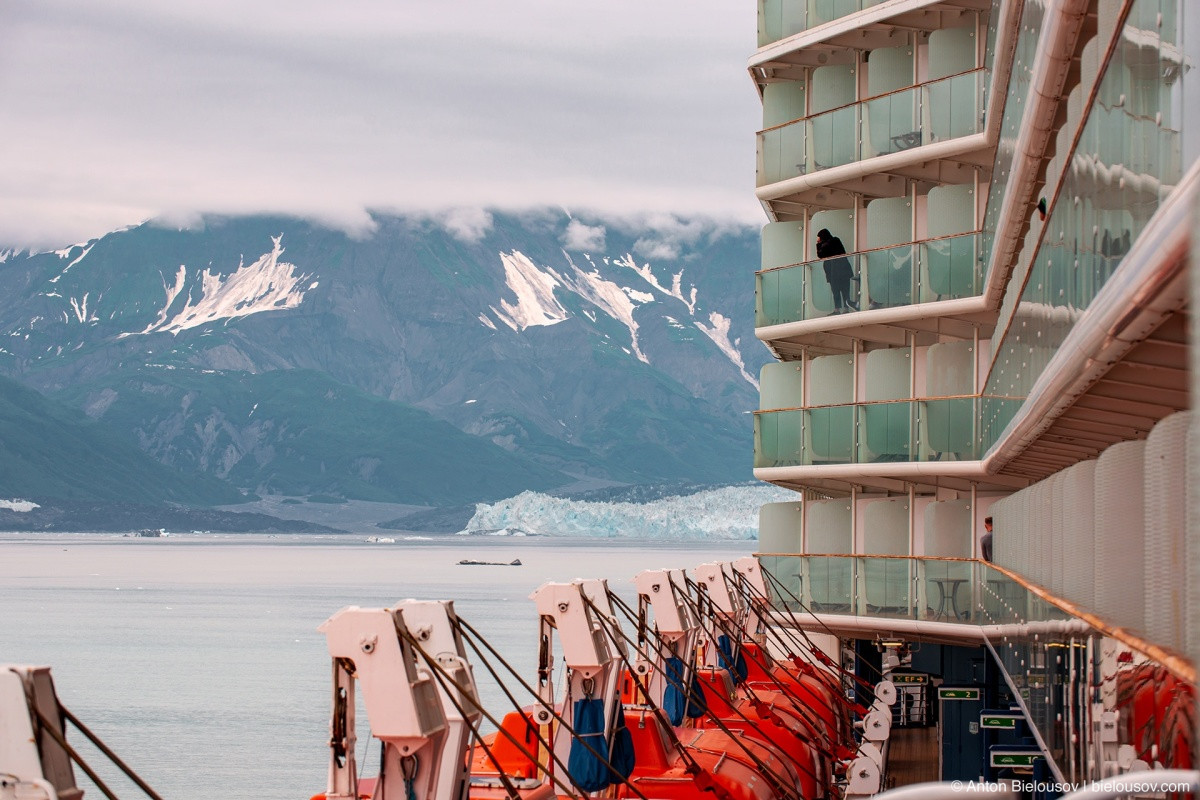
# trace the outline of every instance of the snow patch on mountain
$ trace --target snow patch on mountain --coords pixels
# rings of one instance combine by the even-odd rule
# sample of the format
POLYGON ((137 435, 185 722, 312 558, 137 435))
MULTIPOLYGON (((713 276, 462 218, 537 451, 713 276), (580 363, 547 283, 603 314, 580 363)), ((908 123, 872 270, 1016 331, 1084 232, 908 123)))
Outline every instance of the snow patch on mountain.
POLYGON ((671 289, 665 288, 654 274, 648 263, 639 265, 631 254, 627 253, 623 256, 610 261, 615 266, 627 268, 633 271, 660 293, 678 300, 688 308, 689 314, 695 314, 695 308, 697 291, 695 287, 691 287, 689 295, 685 297, 682 287, 682 279, 683 271, 673 274, 671 289))
POLYGON ((649 359, 640 349, 638 341, 638 326, 633 316, 635 305, 633 300, 624 289, 614 282, 603 279, 598 272, 585 272, 571 261, 570 256, 565 253, 575 274, 574 280, 564 278, 564 285, 584 299, 596 306, 621 323, 630 330, 633 353, 640 361, 649 364, 649 359))
POLYGON ((477 504, 475 513, 461 534, 483 534, 502 531, 551 536, 608 538, 753 540, 757 537, 758 512, 761 505, 772 502, 795 501, 797 494, 777 487, 761 485, 726 487, 687 495, 667 497, 646 503, 588 501, 567 499, 529 491, 493 504, 477 504))
POLYGON ((282 236, 272 237, 273 249, 248 266, 241 260, 236 271, 223 277, 206 269, 200 274, 200 297, 193 299, 194 290, 186 293, 183 308, 172 314, 175 302, 187 284, 187 267, 181 264, 173 285, 169 286, 163 280, 166 302, 155 322, 139 333, 169 332, 174 334, 212 322, 226 321, 262 312, 283 310, 298 307, 304 299, 305 290, 299 287, 314 276, 297 273, 296 265, 278 260, 284 251, 281 244, 282 236))
POLYGON ((90 293, 85 293, 80 301, 73 297, 68 299, 71 305, 77 319, 80 323, 93 322, 98 321, 94 309, 90 313, 88 307, 88 302, 90 293))
POLYGON ((730 342, 729 335, 732 321, 716 311, 709 314, 710 326, 705 326, 701 321, 694 321, 695 326, 714 342, 717 346, 739 370, 741 376, 757 389, 759 384, 745 369, 744 361, 736 346, 737 342, 730 342))
POLYGON ((570 315, 554 296, 555 287, 562 285, 559 277, 551 270, 543 272, 525 255, 515 250, 508 254, 499 253, 505 272, 506 285, 516 296, 518 302, 514 304, 502 299, 500 303, 501 309, 490 306, 494 314, 504 323, 517 332, 533 326, 546 326, 556 324, 567 319, 570 315))

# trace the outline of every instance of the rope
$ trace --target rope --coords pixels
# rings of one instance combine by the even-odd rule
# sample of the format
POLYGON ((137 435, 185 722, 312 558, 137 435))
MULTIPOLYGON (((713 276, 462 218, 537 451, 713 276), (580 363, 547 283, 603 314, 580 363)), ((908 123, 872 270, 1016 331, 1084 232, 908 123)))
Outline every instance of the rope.
MULTIPOLYGON (((718 728, 736 742, 739 747, 755 764, 763 772, 773 781, 783 794, 790 797, 797 796, 793 790, 789 790, 786 779, 782 777, 747 747, 742 738, 738 736, 721 720, 706 707, 706 714, 718 728)), ((621 651, 620 658, 646 700, 648 705, 665 728, 670 731, 669 736, 681 751, 685 748, 679 740, 661 708, 649 694, 648 688, 637 675, 625 654, 621 651)), ((614 645, 618 644, 616 637, 618 633, 625 642, 630 643, 630 637, 616 624, 616 620, 608 620, 613 624, 602 626, 614 645)), ((797 768, 804 771, 815 780, 819 780, 807 765, 797 764, 797 768)), ((748 725, 755 725, 752 721, 734 706, 730 706, 748 725)), ((679 689, 678 683, 663 672, 663 678, 679 689)), ((689 755, 688 760, 699 768, 698 764, 689 755)), ((588 604, 594 606, 590 598, 585 598, 588 604)), ((610 597, 616 597, 609 591, 610 597)), ((600 617, 607 619, 602 613, 600 617)))
MULTIPOLYGON (((822 730, 824 726, 821 720, 815 717, 814 712, 803 703, 798 702, 793 704, 800 715, 817 730, 822 730)), ((801 737, 803 741, 821 749, 823 753, 832 758, 837 758, 835 748, 836 744, 826 733, 824 743, 814 741, 801 737)), ((731 628, 725 621, 715 614, 711 614, 709 618, 713 625, 715 631, 719 626, 721 631, 732 639, 739 636, 739 632, 731 628)), ((751 699, 766 706, 751 686, 742 686, 751 699)), ((701 587, 691 579, 685 576, 689 590, 694 586, 698 591, 701 587)), ((780 689, 791 699, 800 701, 793 693, 785 689, 780 689)), ((684 595, 685 602, 693 603, 690 593, 684 595)), ((699 609, 697 603, 697 614, 699 609)), ((774 679, 777 685, 778 680, 774 679)))
MULTIPOLYGON (((769 570, 763 567, 762 572, 772 583, 776 587, 780 589, 786 594, 788 599, 795 603, 816 622, 828 635, 840 638, 807 606, 792 592, 769 570)), ((799 621, 791 610, 787 608, 785 603, 781 611, 787 615, 797 627, 790 629, 799 632, 814 650, 819 650, 800 626, 799 621)), ((860 665, 870 670, 882 679, 883 673, 872 665, 864 661, 855 654, 860 665)), ((839 665, 837 669, 843 674, 852 675, 839 665)))
MULTIPOLYGON (((795 630, 804 638, 810 659, 807 664, 811 665, 814 659, 834 671, 839 675, 849 679, 862 688, 874 691, 874 687, 871 683, 847 670, 840 664, 833 661, 807 635, 802 628, 797 627, 789 630, 795 630)), ((739 580, 736 587, 741 591, 743 596, 751 600, 758 600, 767 605, 771 605, 771 598, 758 590, 747 581, 739 580)), ((787 641, 782 641, 781 627, 767 625, 768 632, 776 634, 776 643, 787 645, 787 641)), ((795 624, 799 624, 794 615, 785 606, 784 610, 795 624)), ((847 702, 846 703, 863 714, 868 710, 847 702)), ((795 664, 797 654, 784 646, 795 664)), ((860 663, 873 669, 873 666, 860 659, 860 663)), ((823 623, 813 614, 814 618, 824 627, 823 623)), ((794 637, 790 642, 796 644, 794 637)))
MULTIPOLYGON (((474 740, 480 745, 488 759, 493 765, 510 800, 520 800, 519 792, 495 756, 493 750, 485 742, 477 724, 471 720, 471 714, 457 698, 471 696, 468 688, 458 683, 443 666, 430 656, 413 636, 399 625, 397 620, 395 627, 397 634, 406 641, 430 668, 443 693, 447 697, 468 726, 474 740), (452 692, 447 689, 447 682, 456 691, 452 692)), ((485 710, 477 706, 477 710, 501 732, 505 733, 508 739, 528 757, 536 763, 536 759, 485 710)), ((554 778, 547 773, 548 777, 554 778)))
MULTIPOLYGON (((541 700, 536 691, 526 683, 512 667, 478 631, 460 617, 456 616, 454 621, 460 632, 467 630, 471 635, 464 638, 480 658, 484 665, 505 694, 519 711, 520 706, 475 643, 475 638, 484 644, 490 653, 501 662, 513 677, 541 704, 541 700)), ((606 763, 612 773, 633 791, 640 800, 648 800, 645 794, 628 779, 623 776, 611 765, 611 761, 605 758, 582 737, 574 729, 563 716, 553 709, 542 704, 555 721, 572 735, 579 739, 581 743, 590 753, 606 763)), ((535 733, 540 744, 546 747, 556 765, 569 775, 569 768, 554 751, 553 743, 542 738, 540 733, 535 733)), ((508 738, 528 757, 537 764, 537 759, 510 735, 508 738)), ((573 796, 571 789, 566 787, 547 771, 547 775, 559 786, 573 796)), ((497 728, 503 731, 502 727, 493 721, 497 728)))

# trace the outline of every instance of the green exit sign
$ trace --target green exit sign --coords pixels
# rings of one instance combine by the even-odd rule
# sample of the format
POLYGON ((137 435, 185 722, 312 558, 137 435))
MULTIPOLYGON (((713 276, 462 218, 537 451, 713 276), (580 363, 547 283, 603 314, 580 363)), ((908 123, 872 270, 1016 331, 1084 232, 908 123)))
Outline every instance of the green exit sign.
POLYGON ((927 680, 927 675, 893 675, 891 679, 894 684, 924 684, 927 680))
POLYGON ((993 751, 991 755, 991 766, 996 767, 1032 767, 1037 759, 1041 758, 1040 753, 1012 753, 1014 752, 993 751))
POLYGON ((1016 729, 1018 720, 1022 717, 1014 716, 992 715, 981 715, 981 727, 987 729, 1016 729))
POLYGON ((939 699, 944 700, 980 700, 980 690, 971 688, 939 688, 939 699))

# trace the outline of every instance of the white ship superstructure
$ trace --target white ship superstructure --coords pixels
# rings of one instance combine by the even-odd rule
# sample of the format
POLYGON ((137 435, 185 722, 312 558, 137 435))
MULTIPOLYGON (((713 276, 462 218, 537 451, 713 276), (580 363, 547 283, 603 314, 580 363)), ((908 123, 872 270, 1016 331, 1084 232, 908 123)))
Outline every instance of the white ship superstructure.
POLYGON ((796 502, 764 506, 759 535, 763 564, 793 595, 790 608, 813 612, 801 623, 912 685, 922 711, 896 711, 900 727, 931 725, 909 739, 932 752, 942 780, 1035 773, 1061 784, 1076 784, 1135 767, 1192 767, 1197 654, 1200 650, 1200 530, 1196 435, 1189 421, 1197 348, 1190 326, 1189 284, 1198 281, 1200 201, 1200 4, 1175 0, 758 0, 758 48, 748 65, 763 102, 756 191, 767 216, 757 282, 756 333, 780 360, 763 368, 754 442, 756 477, 797 491, 796 502), (842 242, 847 255, 821 259, 816 240, 823 229, 842 242), (994 560, 984 563, 981 545, 987 519, 994 520, 994 560))

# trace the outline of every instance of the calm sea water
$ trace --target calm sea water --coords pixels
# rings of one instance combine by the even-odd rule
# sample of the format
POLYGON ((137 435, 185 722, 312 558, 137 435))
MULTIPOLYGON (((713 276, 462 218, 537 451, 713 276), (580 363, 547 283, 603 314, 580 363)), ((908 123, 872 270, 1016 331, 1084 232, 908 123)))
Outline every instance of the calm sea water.
MULTIPOLYGON (((457 613, 481 631, 530 680, 533 674, 537 621, 529 594, 543 582, 602 576, 628 600, 632 597, 631 577, 644 568, 688 566, 747 554, 753 543, 645 542, 440 537, 387 544, 369 544, 361 537, 183 535, 162 539, 138 539, 90 534, 0 535, 0 662, 51 664, 61 701, 169 800, 201 800, 215 795, 272 800, 303 800, 324 789, 327 760, 330 667, 323 636, 314 629, 344 605, 383 606, 404 598, 455 600, 457 613), (520 557, 522 567, 458 566, 460 558, 506 562, 520 557)), ((111 769, 98 770, 124 800, 142 794, 111 769)), ((499 690, 481 684, 485 704, 501 711, 499 690)), ((377 748, 365 755, 366 731, 360 731, 360 757, 372 770, 377 748)), ((88 761, 99 769, 104 760, 96 753, 88 761)), ((88 798, 103 796, 89 787, 88 798)))

